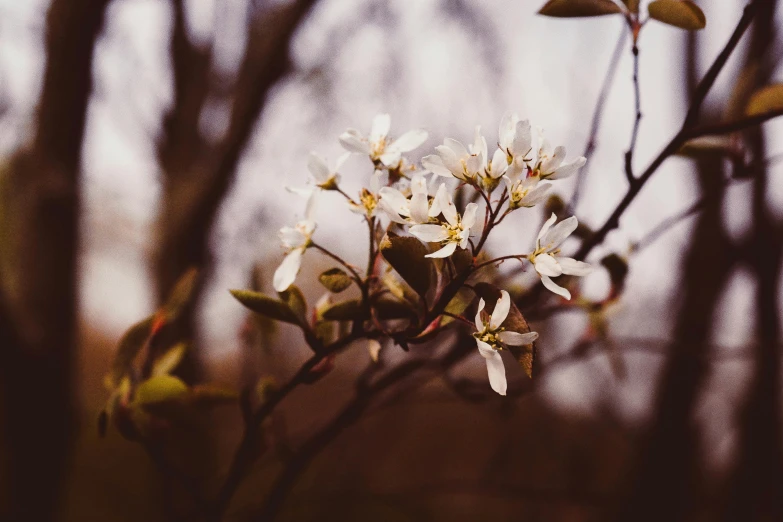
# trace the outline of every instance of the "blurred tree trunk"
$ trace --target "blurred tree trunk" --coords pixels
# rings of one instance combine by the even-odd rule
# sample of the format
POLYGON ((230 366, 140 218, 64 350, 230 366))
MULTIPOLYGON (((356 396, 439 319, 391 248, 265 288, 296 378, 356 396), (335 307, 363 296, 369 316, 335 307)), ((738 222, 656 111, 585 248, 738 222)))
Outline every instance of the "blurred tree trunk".
MULTIPOLYGON (((778 307, 777 292, 780 282, 783 241, 783 229, 773 218, 767 206, 766 200, 769 181, 763 127, 746 131, 745 138, 750 150, 752 159, 750 174, 754 176, 754 188, 752 206, 754 228, 743 260, 757 276, 757 326, 758 340, 754 353, 754 377, 740 417, 741 422, 737 462, 732 479, 727 483, 725 520, 783 520, 783 505, 780 495, 783 490, 783 432, 781 425, 780 311, 778 307)), ((771 72, 777 64, 771 63, 769 51, 775 42, 775 24, 776 0, 763 3, 755 25, 735 103, 736 112, 740 112, 755 89, 769 83, 771 72)))
MULTIPOLYGON (((708 375, 710 362, 709 340, 715 309, 735 262, 735 254, 721 224, 721 210, 725 193, 723 159, 718 156, 697 160, 696 169, 704 204, 689 244, 691 248, 686 256, 681 285, 683 297, 670 354, 664 366, 656 399, 654 404, 651 428, 641 449, 628 496, 619 512, 618 521, 680 521, 692 514, 701 484, 697 475, 699 463, 698 439, 693 424, 694 413, 700 393, 708 375)), ((692 92, 696 82, 696 36, 690 35, 688 43, 688 93, 692 92)), ((703 121, 715 120, 718 114, 704 114, 703 121)))
MULTIPOLYGON (((202 135, 198 125, 205 102, 210 95, 211 55, 209 49, 199 49, 189 39, 185 25, 182 0, 172 0, 175 21, 171 44, 171 53, 174 66, 174 104, 165 119, 164 128, 165 134, 159 145, 158 153, 164 173, 163 205, 159 227, 159 248, 155 262, 155 270, 159 299, 165 298, 178 278, 190 267, 200 268, 202 285, 212 266, 212 257, 209 244, 211 230, 221 205, 235 178, 239 162, 264 107, 269 91, 289 71, 289 47, 295 32, 317 0, 298 0, 269 7, 252 18, 245 55, 233 88, 229 94, 232 109, 227 131, 216 144, 202 135)), ((203 377, 197 350, 190 350, 189 357, 183 364, 182 373, 185 378, 193 380, 203 377)), ((184 315, 180 336, 192 339, 194 332, 194 312, 199 301, 196 297, 190 311, 184 315)))
POLYGON ((34 139, 28 149, 18 153, 12 161, 5 184, 4 203, 7 210, 7 266, 5 286, 8 291, 7 329, 13 327, 13 333, 3 331, 2 361, 4 426, 9 453, 7 462, 10 491, 7 519, 16 520, 50 520, 54 517, 60 497, 76 417, 72 385, 72 365, 75 354, 77 330, 78 232, 80 204, 80 164, 87 109, 92 87, 92 69, 94 49, 109 0, 52 0, 47 17, 46 62, 34 139))

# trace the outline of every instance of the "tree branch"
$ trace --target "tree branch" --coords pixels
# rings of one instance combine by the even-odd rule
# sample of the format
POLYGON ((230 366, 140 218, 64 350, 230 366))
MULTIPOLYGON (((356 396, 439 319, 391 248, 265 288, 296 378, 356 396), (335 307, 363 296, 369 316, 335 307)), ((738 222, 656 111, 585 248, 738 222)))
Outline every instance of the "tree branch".
POLYGON ((747 5, 739 22, 728 42, 696 89, 687 115, 680 130, 664 148, 638 179, 630 185, 626 194, 604 224, 582 244, 575 256, 578 259, 584 259, 590 251, 603 241, 608 233, 619 226, 619 220, 644 186, 668 157, 676 153, 687 140, 695 137, 690 133, 697 119, 704 101, 717 76, 724 66, 757 12, 761 0, 754 0, 747 5))

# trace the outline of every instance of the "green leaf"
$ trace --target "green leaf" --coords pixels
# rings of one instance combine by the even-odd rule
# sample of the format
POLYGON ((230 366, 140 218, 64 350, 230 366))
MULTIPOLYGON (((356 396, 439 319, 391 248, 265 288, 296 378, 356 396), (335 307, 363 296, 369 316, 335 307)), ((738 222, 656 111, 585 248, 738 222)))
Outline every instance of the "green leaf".
POLYGON ((677 155, 694 158, 724 156, 730 156, 735 154, 736 147, 733 142, 731 136, 702 136, 688 141, 677 151, 677 155))
MULTIPOLYGON (((529 377, 533 377, 533 366, 535 357, 536 347, 535 342, 529 345, 521 346, 507 346, 508 350, 512 353, 521 367, 529 377)), ((490 284, 481 282, 474 285, 474 289, 476 294, 485 301, 485 311, 491 315, 498 300, 501 296, 500 289, 490 284)), ((506 330, 522 333, 529 333, 531 330, 527 322, 515 304, 512 299, 511 305, 508 316, 502 325, 506 330)))
POLYGON ((163 309, 167 321, 171 321, 177 317, 184 308, 192 299, 198 280, 198 272, 194 267, 186 271, 179 279, 172 290, 163 309))
POLYGON ((401 237, 387 234, 380 243, 379 248, 384 258, 397 272, 420 296, 424 297, 432 286, 433 274, 433 265, 430 259, 423 257, 430 253, 426 246, 414 237, 401 237))
POLYGON ((119 342, 111 370, 106 379, 108 388, 115 388, 119 385, 123 377, 129 373, 132 367, 135 358, 145 345, 150 336, 155 316, 150 316, 132 326, 123 336, 119 342))
POLYGON ((306 315, 307 309, 305 297, 299 288, 292 284, 287 290, 278 293, 281 299, 289 308, 299 320, 300 324, 306 322, 306 315))
POLYGON ((248 290, 230 290, 231 294, 242 304, 247 308, 254 312, 270 318, 289 323, 299 325, 300 321, 287 304, 279 300, 270 297, 262 293, 248 290))
POLYGON ((663 23, 687 30, 698 30, 703 29, 706 25, 706 19, 704 13, 696 4, 689 0, 655 0, 649 4, 648 11, 650 17, 663 23))
POLYGON ((213 384, 201 384, 193 387, 191 391, 191 397, 195 406, 205 408, 229 404, 233 404, 237 402, 239 398, 239 394, 234 390, 213 384))
MULTIPOLYGON (((448 304, 445 309, 445 312, 458 316, 463 314, 467 308, 472 302, 474 299, 472 292, 466 288, 461 288, 448 304)), ((448 316, 443 316, 440 323, 442 327, 456 320, 452 317, 448 316)))
POLYGON ((623 13, 623 9, 611 0, 550 0, 539 10, 539 14, 552 17, 564 18, 579 17, 591 17, 623 13))
POLYGON ((188 346, 184 343, 179 343, 167 351, 154 362, 151 373, 152 376, 167 375, 171 373, 179 364, 184 356, 188 346))
POLYGON ((762 88, 758 90, 752 95, 745 112, 749 116, 753 116, 781 110, 783 107, 783 84, 774 84, 762 88))
MULTIPOLYGON (((355 299, 338 303, 325 310, 323 314, 323 319, 327 321, 352 321, 358 319, 369 319, 362 308, 360 300, 355 299)), ((415 313, 407 303, 391 299, 380 299, 371 305, 376 310, 377 316, 380 320, 403 319, 415 317, 415 313)))
POLYGON ((333 293, 339 293, 347 289, 353 283, 353 279, 345 272, 339 268, 335 267, 324 272, 319 276, 319 280, 323 286, 333 293))
POLYGON ((188 392, 188 387, 183 381, 176 377, 168 375, 160 375, 151 378, 141 383, 136 390, 135 399, 135 403, 144 407, 156 404, 180 400, 187 396, 188 392))
POLYGON ((340 302, 333 305, 324 311, 322 316, 325 321, 351 321, 361 317, 363 313, 361 305, 361 301, 357 299, 340 302))

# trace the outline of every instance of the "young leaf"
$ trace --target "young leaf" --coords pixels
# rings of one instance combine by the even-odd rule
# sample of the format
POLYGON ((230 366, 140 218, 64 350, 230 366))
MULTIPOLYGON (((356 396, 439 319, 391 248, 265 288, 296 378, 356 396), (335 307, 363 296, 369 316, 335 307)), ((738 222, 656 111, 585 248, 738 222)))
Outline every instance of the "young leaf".
POLYGON ((230 290, 231 293, 239 302, 252 311, 270 318, 293 324, 300 324, 299 320, 288 305, 280 300, 274 299, 262 293, 248 290, 230 290))
POLYGON ((324 272, 319 276, 319 280, 323 286, 333 293, 339 293, 347 289, 354 282, 348 274, 339 268, 335 267, 324 272))
POLYGON ((663 23, 687 30, 698 30, 703 29, 706 25, 706 19, 704 14, 700 8, 690 0, 655 0, 649 4, 648 11, 650 17, 663 23))
POLYGON ((123 377, 129 373, 134 360, 146 343, 150 335, 155 316, 150 316, 134 325, 124 334, 119 343, 118 348, 112 366, 111 370, 106 380, 109 387, 114 388, 118 386, 123 377))
POLYGON ((783 109, 783 84, 773 84, 762 88, 756 91, 751 98, 746 109, 746 115, 753 116, 763 114, 783 109))
POLYGON ((361 317, 363 313, 361 305, 361 301, 357 299, 340 302, 333 305, 324 311, 322 316, 324 321, 351 321, 361 317))
POLYGON ((406 237, 386 235, 380 244, 380 250, 384 258, 397 272, 420 296, 424 297, 430 288, 432 280, 432 263, 429 259, 424 257, 429 251, 426 246, 414 237, 406 237))
POLYGON ((304 323, 307 309, 306 305, 306 301, 303 294, 299 288, 292 284, 287 290, 278 293, 282 301, 285 302, 294 315, 299 318, 300 323, 304 323))
POLYGON ((167 375, 171 373, 178 365, 181 361, 186 351, 187 347, 186 343, 179 343, 170 349, 162 355, 154 362, 151 373, 152 376, 167 375))
MULTIPOLYGON (((509 346, 507 347, 529 378, 533 376, 533 367, 535 356, 536 346, 534 342, 530 344, 522 346, 509 346)), ((515 304, 512 300, 508 316, 502 325, 507 330, 520 333, 527 333, 531 331, 527 322, 515 304)), ((497 302, 501 295, 500 289, 490 284, 481 282, 474 285, 475 292, 479 297, 484 299, 487 313, 491 314, 497 302)))
MULTIPOLYGON (((448 304, 445 309, 445 311, 457 316, 461 316, 474 299, 472 292, 466 288, 461 288, 448 304)), ((450 316, 443 316, 440 322, 441 327, 457 320, 450 316)))
POLYGON ((183 381, 173 376, 167 375, 159 375, 141 383, 136 391, 134 403, 143 406, 179 400, 185 397, 188 393, 188 387, 183 381))
POLYGON ((198 272, 194 267, 186 271, 179 279, 171 292, 163 309, 167 321, 171 321, 177 317, 182 310, 190 301, 193 296, 196 285, 198 281, 198 272))
POLYGON ((193 387, 191 391, 191 397, 195 406, 205 408, 222 405, 235 403, 239 400, 239 395, 236 391, 213 384, 201 384, 193 387))
MULTIPOLYGON (((355 299, 338 303, 323 312, 323 319, 326 321, 352 321, 358 319, 368 319, 365 312, 362 308, 360 300, 355 299)), ((372 305, 376 312, 378 319, 385 320, 411 318, 415 316, 415 312, 411 309, 409 305, 403 302, 391 299, 380 299, 372 305)))
POLYGON ((550 0, 539 10, 539 14, 552 17, 566 18, 577 17, 591 17, 622 13, 623 9, 611 0, 550 0))

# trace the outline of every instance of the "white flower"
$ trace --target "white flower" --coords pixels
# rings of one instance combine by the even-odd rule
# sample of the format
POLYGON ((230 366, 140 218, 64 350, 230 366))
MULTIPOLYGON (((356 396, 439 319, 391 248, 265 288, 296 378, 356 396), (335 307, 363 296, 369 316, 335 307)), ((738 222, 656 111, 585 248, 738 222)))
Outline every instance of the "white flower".
POLYGON ((422 158, 422 165, 436 175, 447 177, 454 177, 462 181, 472 183, 485 165, 485 159, 486 143, 480 135, 480 129, 477 127, 475 139, 469 150, 459 141, 449 138, 445 139, 443 145, 436 147, 437 155, 429 155, 422 158))
POLYGON ((542 179, 549 179, 553 180, 566 178, 572 175, 586 163, 586 158, 581 156, 575 159, 570 162, 564 163, 566 156, 566 151, 565 147, 561 146, 556 147, 553 151, 547 139, 540 136, 540 144, 537 163, 533 169, 533 175, 542 179))
POLYGON ((364 188, 360 193, 359 202, 355 203, 349 200, 349 208, 352 212, 366 216, 367 218, 371 218, 375 215, 378 208, 381 186, 381 178, 384 173, 380 170, 375 170, 370 182, 370 189, 364 188))
POLYGON ((569 300, 571 296, 570 292, 554 283, 550 278, 564 274, 578 276, 588 275, 593 270, 589 264, 566 257, 561 256, 559 246, 578 226, 577 217, 571 217, 552 227, 557 218, 554 212, 549 219, 545 222, 537 238, 535 251, 528 255, 528 259, 535 267, 541 278, 542 282, 547 289, 569 300))
POLYGON ((547 196, 546 192, 551 187, 551 183, 539 183, 539 178, 535 177, 527 177, 521 180, 514 181, 508 176, 503 176, 506 183, 510 199, 509 204, 509 208, 514 209, 522 207, 530 208, 543 201, 547 196))
POLYGON ((532 149, 532 139, 531 126, 528 120, 520 120, 518 114, 507 114, 502 119, 499 128, 499 147, 506 153, 507 157, 508 169, 506 173, 514 182, 522 173, 527 167, 527 163, 532 160, 529 156, 532 149))
POLYGON ((407 132, 395 140, 390 140, 388 134, 390 127, 390 116, 386 114, 379 114, 373 120, 369 136, 365 137, 358 131, 350 128, 339 137, 339 141, 347 151, 369 155, 374 162, 379 161, 387 167, 395 167, 399 165, 402 158, 402 153, 414 150, 426 141, 428 134, 422 129, 416 129, 407 132))
POLYGON ((327 190, 335 189, 340 180, 339 170, 350 155, 350 153, 345 153, 339 157, 334 167, 330 169, 325 159, 315 152, 311 152, 308 158, 308 168, 314 178, 316 185, 320 188, 327 190))
POLYGON ((411 195, 409 200, 399 189, 391 187, 384 187, 380 189, 380 196, 379 207, 388 214, 392 221, 401 224, 427 224, 430 219, 438 216, 441 212, 439 202, 445 194, 446 188, 445 183, 441 185, 431 203, 428 197, 427 183, 423 175, 419 174, 414 176, 411 181, 411 195), (444 195, 438 195, 443 191, 444 195))
POLYGON ((501 296, 494 308, 489 322, 485 323, 482 317, 482 312, 486 304, 481 298, 475 318, 475 323, 477 330, 473 335, 476 340, 479 351, 486 362, 489 380, 492 389, 501 395, 506 395, 507 386, 504 365, 499 351, 503 349, 503 345, 510 345, 517 346, 530 344, 538 338, 537 332, 522 333, 505 331, 501 326, 507 317, 510 309, 511 303, 510 297, 507 291, 501 290, 501 296))
POLYGON ((499 183, 500 177, 504 175, 508 167, 507 157, 505 152, 497 148, 490 160, 488 156, 487 145, 485 138, 479 135, 477 130, 476 143, 480 145, 479 155, 488 161, 483 167, 479 174, 480 181, 482 186, 488 193, 493 191, 499 183))
POLYGON ((452 255, 458 246, 463 249, 467 248, 471 228, 476 224, 476 214, 478 206, 474 203, 468 204, 462 217, 460 217, 450 196, 445 189, 439 189, 436 199, 436 203, 447 222, 441 225, 431 224, 420 224, 410 227, 411 234, 426 242, 437 242, 443 245, 441 249, 424 257, 443 258, 452 255))
POLYGON ((295 227, 286 226, 281 228, 278 235, 287 252, 286 256, 275 272, 273 278, 274 289, 279 292, 287 290, 294 281, 300 269, 302 257, 306 249, 310 246, 312 235, 316 227, 312 217, 314 206, 314 191, 306 192, 300 189, 296 190, 290 190, 308 197, 306 205, 305 218, 297 223, 295 227))

